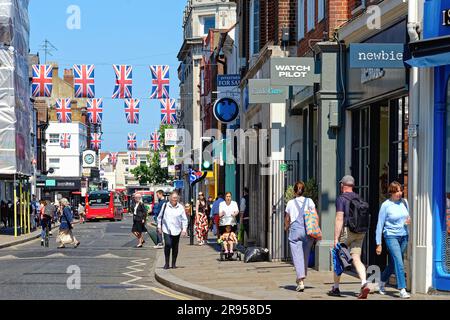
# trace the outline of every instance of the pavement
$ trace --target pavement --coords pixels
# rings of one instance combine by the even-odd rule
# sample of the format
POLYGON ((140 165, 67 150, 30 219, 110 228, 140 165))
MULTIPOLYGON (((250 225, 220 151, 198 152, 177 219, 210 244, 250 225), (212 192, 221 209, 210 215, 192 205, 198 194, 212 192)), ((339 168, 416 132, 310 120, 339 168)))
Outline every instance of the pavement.
MULTIPOLYGON (((211 235, 207 246, 189 245, 189 238, 185 237, 180 240, 179 256, 177 262, 178 268, 165 270, 162 268, 164 264, 164 252, 160 249, 157 259, 155 271, 155 278, 163 285, 179 292, 207 300, 355 300, 360 287, 360 280, 351 274, 342 274, 340 289, 343 297, 331 297, 327 295, 333 283, 333 272, 318 272, 310 268, 305 283, 305 290, 302 294, 295 291, 295 270, 290 262, 267 262, 245 263, 241 261, 219 261, 219 247, 211 235)), ((371 293, 367 299, 384 300, 398 300, 398 290, 393 287, 386 287, 387 295, 383 296, 375 292, 377 289, 375 284, 370 284, 371 293)), ((426 300, 450 300, 450 295, 418 295, 412 295, 411 299, 426 300)))
MULTIPOLYGON (((75 237, 82 243, 76 249, 68 245, 63 249, 57 249, 56 232, 50 238, 50 248, 41 247, 39 239, 32 238, 36 235, 30 235, 21 239, 15 239, 16 243, 0 250, 0 300, 40 300, 43 296, 49 300, 191 300, 195 298, 184 295, 165 287, 157 282, 153 274, 158 253, 149 237, 145 236, 146 243, 143 248, 136 248, 137 240, 131 233, 132 217, 127 214, 122 222, 99 221, 76 225, 73 230, 75 237), (29 240, 25 243, 18 244, 18 242, 29 240)), ((3 244, 11 244, 11 240, 3 244)))
MULTIPOLYGON (((13 235, 9 234, 0 234, 0 249, 1 249, 21 244, 26 243, 30 241, 32 241, 40 237, 41 233, 41 228, 39 227, 34 231, 28 234, 18 235, 20 236, 14 237, 13 235)), ((56 231, 59 225, 59 222, 58 222, 55 227, 52 223, 52 230, 55 229, 56 231)), ((75 222, 75 224, 77 223, 79 222, 75 222)))

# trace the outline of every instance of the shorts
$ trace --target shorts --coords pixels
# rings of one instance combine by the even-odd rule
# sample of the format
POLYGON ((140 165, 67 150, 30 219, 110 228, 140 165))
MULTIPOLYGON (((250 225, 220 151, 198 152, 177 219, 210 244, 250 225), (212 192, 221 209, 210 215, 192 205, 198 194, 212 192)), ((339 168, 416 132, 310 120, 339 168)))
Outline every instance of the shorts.
POLYGON ((361 256, 362 252, 362 247, 364 239, 366 234, 364 233, 355 233, 349 230, 348 227, 344 227, 339 240, 340 243, 344 243, 349 248, 350 252, 351 255, 356 254, 360 256, 361 256))

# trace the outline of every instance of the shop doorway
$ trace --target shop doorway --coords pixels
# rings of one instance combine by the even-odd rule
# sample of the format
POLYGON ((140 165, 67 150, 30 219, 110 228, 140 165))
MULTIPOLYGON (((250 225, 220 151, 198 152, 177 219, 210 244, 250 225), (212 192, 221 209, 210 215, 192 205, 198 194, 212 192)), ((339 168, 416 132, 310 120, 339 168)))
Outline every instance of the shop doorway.
POLYGON ((382 255, 377 256, 375 252, 376 247, 375 234, 379 209, 382 203, 389 197, 388 190, 389 185, 393 180, 401 183, 404 189, 404 195, 407 195, 408 173, 407 163, 408 155, 408 101, 406 96, 393 99, 384 100, 356 109, 352 111, 352 141, 351 172, 356 181, 355 192, 360 194, 363 199, 369 203, 371 216, 370 227, 363 246, 362 260, 367 265, 380 265, 383 269, 387 261, 385 249, 382 255))

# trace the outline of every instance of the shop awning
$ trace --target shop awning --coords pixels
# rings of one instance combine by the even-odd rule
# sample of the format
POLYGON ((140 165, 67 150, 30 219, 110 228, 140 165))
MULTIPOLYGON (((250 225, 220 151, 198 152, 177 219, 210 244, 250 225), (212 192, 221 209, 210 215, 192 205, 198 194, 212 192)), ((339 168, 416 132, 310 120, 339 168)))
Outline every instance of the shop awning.
POLYGON ((434 67, 446 65, 450 65, 450 36, 443 36, 440 37, 425 39, 409 43, 409 48, 412 55, 411 59, 405 61, 405 63, 413 67, 425 68, 430 67, 434 67))
POLYGON ((413 67, 425 68, 441 66, 450 64, 450 52, 446 52, 442 53, 413 58, 405 61, 407 64, 413 67))

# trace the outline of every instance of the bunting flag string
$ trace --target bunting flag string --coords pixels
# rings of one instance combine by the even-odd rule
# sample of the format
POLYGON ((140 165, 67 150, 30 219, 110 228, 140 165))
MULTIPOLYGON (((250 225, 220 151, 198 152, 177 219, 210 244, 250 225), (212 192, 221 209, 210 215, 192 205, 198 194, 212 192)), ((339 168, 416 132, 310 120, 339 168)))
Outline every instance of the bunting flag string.
POLYGON ((91 133, 91 149, 93 150, 97 150, 101 149, 101 133, 91 133))
POLYGON ((70 146, 71 134, 65 133, 64 133, 60 135, 60 144, 61 148, 66 149, 70 148, 70 146))
POLYGON ((115 99, 121 99, 132 98, 132 66, 126 65, 112 65, 116 75, 116 83, 114 91, 112 98, 115 99))
POLYGON ((130 165, 137 165, 137 152, 133 151, 132 151, 130 152, 129 153, 129 161, 130 165))
POLYGON ((57 99, 56 102, 56 112, 57 118, 59 123, 71 123, 72 121, 71 103, 71 99, 69 98, 67 99, 57 99))
POLYGON ((136 133, 128 133, 127 149, 130 151, 133 150, 137 150, 137 142, 136 133))
POLYGON ((113 166, 115 167, 117 163, 118 158, 118 154, 116 151, 115 153, 111 152, 109 155, 109 163, 113 166))
POLYGON ((53 84, 52 81, 52 75, 53 67, 50 65, 32 65, 32 97, 51 97, 53 84))
POLYGON ((130 124, 139 124, 140 99, 126 99, 125 102, 125 110, 127 121, 130 124))
POLYGON ((74 82, 75 98, 95 98, 95 86, 94 73, 95 65, 74 65, 74 82))
POLYGON ((171 98, 167 99, 162 99, 160 100, 161 108, 161 123, 164 124, 175 124, 177 123, 176 110, 175 99, 169 99, 171 98))
POLYGON ((152 75, 152 88, 151 99, 167 99, 170 97, 169 92, 170 85, 169 72, 169 65, 160 66, 162 65, 155 65, 150 67, 152 75))
POLYGON ((103 109, 103 100, 101 99, 91 99, 87 100, 87 112, 89 123, 94 124, 100 124, 102 123, 103 109))
POLYGON ((160 135, 156 130, 155 132, 151 134, 150 141, 150 146, 152 151, 159 151, 161 147, 161 144, 160 135))

